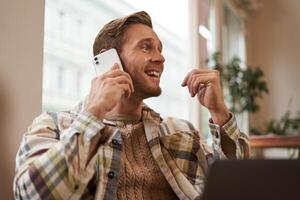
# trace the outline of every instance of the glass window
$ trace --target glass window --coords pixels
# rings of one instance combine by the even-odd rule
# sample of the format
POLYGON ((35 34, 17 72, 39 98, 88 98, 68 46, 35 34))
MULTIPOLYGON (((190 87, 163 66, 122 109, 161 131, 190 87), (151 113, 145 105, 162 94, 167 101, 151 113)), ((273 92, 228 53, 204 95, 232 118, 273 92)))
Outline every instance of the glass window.
POLYGON ((64 0, 46 0, 44 52, 43 104, 43 110, 65 110, 74 107, 78 102, 83 100, 89 91, 91 78, 95 75, 92 63, 92 45, 95 37, 102 26, 111 20, 140 10, 144 10, 150 14, 153 20, 154 25, 154 29, 162 40, 164 46, 163 53, 166 59, 164 72, 161 82, 161 86, 163 91, 161 96, 157 98, 147 99, 145 102, 164 116, 170 115, 188 119, 188 109, 181 109, 187 107, 188 93, 185 88, 180 87, 181 82, 189 69, 187 57, 188 47, 188 1, 175 1, 169 0, 161 1, 155 0, 151 1, 143 0, 121 0, 117 1, 95 0, 88 1, 82 0, 76 0, 72 1, 64 0))
POLYGON ((245 41, 244 26, 243 19, 240 17, 234 14, 233 10, 232 12, 225 4, 224 9, 224 13, 223 34, 223 54, 225 63, 229 61, 235 56, 239 57, 244 63, 245 61, 245 41))
MULTIPOLYGON (((242 67, 246 67, 245 63, 246 59, 245 34, 243 18, 239 16, 228 6, 228 2, 224 1, 219 6, 221 5, 223 10, 217 9, 216 7, 217 5, 215 0, 210 0, 209 26, 210 36, 207 41, 207 48, 210 56, 217 51, 216 44, 216 38, 218 33, 216 31, 217 29, 222 31, 222 52, 222 62, 227 63, 235 56, 240 58, 242 62, 242 67), (217 27, 216 18, 218 16, 222 16, 223 23, 221 27, 217 27), (218 13, 216 11, 223 13, 218 13)), ((239 126, 243 131, 247 132, 248 128, 248 113, 244 113, 236 116, 239 126)), ((207 135, 208 130, 205 125, 208 115, 207 110, 202 110, 202 127, 204 127, 203 132, 207 135)), ((225 99, 227 99, 226 96, 226 88, 225 91, 225 99)))
MULTIPOLYGON (((245 36, 244 23, 243 18, 237 15, 225 4, 224 8, 224 12, 223 35, 223 59, 225 63, 228 63, 233 57, 237 57, 241 59, 241 67, 246 68, 246 55, 245 36)), ((237 122, 241 130, 245 131, 243 132, 248 132, 248 128, 249 123, 248 118, 248 114, 249 113, 245 112, 240 114, 236 114, 236 116, 237 122)))

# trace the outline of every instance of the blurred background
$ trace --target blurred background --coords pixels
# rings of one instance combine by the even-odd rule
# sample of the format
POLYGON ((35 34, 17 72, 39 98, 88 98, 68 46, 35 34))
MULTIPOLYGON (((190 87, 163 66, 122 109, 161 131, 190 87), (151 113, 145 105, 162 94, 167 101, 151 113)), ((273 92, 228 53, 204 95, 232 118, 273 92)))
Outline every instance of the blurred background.
POLYGON ((15 156, 23 134, 34 118, 43 110, 57 111, 70 109, 84 99, 89 90, 91 77, 95 76, 92 61, 92 46, 94 39, 100 28, 110 20, 141 10, 148 12, 152 18, 155 30, 163 43, 163 53, 166 59, 161 85, 163 92, 160 97, 146 100, 147 104, 161 113, 163 117, 170 116, 191 120, 211 144, 207 123, 210 116, 207 110, 201 107, 196 100, 189 97, 188 91, 180 86, 181 81, 192 68, 207 68, 220 70, 225 99, 228 106, 236 115, 240 129, 249 135, 253 158, 281 158, 294 159, 299 157, 300 139, 300 93, 298 89, 300 73, 300 13, 300 1, 296 0, 140 0, 72 0, 29 0, 25 1, 1 0, 0 7, 0 120, 0 153, 2 161, 0 167, 0 199, 13 199, 12 186, 15 164, 15 156))

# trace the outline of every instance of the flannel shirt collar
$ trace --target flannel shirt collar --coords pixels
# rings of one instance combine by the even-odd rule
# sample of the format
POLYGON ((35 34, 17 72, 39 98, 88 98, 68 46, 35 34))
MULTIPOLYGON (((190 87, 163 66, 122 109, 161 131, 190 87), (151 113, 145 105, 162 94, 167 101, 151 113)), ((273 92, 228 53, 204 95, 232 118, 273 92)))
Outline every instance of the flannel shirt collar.
MULTIPOLYGON (((148 106, 143 102, 142 105, 142 111, 143 119, 146 120, 154 120, 156 124, 159 124, 163 120, 158 112, 156 112, 148 106)), ((85 100, 80 102, 78 105, 71 110, 71 114, 73 118, 75 118, 79 115, 78 114, 84 111, 84 107, 86 103, 87 99, 86 97, 85 100)))

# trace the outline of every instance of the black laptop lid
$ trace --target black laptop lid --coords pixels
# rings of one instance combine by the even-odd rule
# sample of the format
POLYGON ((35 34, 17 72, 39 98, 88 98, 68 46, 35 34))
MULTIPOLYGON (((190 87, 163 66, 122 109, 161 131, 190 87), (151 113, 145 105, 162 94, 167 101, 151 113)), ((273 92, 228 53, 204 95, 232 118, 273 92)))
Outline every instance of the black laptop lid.
POLYGON ((300 160, 221 160, 216 162, 211 166, 204 191, 203 198, 205 200, 280 200, 300 200, 300 160))

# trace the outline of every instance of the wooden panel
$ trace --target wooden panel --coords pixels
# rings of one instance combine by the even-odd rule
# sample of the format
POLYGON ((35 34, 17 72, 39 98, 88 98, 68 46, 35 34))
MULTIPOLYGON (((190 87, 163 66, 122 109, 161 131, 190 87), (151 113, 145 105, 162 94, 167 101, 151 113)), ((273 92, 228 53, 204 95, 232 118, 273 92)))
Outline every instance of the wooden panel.
POLYGON ((300 135, 294 136, 283 136, 267 135, 264 135, 260 136, 250 136, 249 138, 250 146, 253 148, 271 148, 275 147, 280 148, 299 148, 300 146, 300 135))

